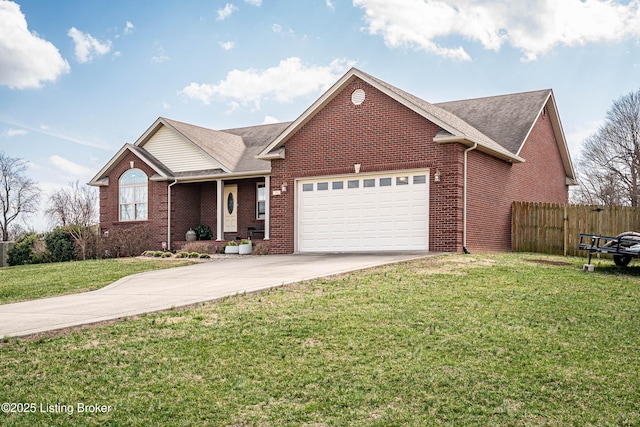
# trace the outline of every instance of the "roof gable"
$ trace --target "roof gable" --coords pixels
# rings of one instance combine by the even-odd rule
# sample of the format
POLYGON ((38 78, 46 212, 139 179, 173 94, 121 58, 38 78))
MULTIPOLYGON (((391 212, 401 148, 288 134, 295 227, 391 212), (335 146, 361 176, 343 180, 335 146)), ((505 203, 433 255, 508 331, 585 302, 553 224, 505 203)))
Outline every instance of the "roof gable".
POLYGON ((551 90, 541 90, 537 91, 448 102, 440 103, 436 105, 456 115, 484 133, 512 153, 519 153, 522 145, 550 96, 551 90))
POLYGON ((130 152, 136 156, 155 171, 157 174, 151 177, 152 180, 167 180, 173 173, 165 167, 161 162, 143 148, 137 147, 131 144, 125 144, 95 176, 89 181, 88 185, 97 186, 102 186, 109 185, 108 178, 108 174, 117 164, 121 162, 128 152, 130 152))
POLYGON ((575 174, 553 94, 551 89, 472 99, 440 103, 437 105, 461 118, 487 135, 514 154, 519 155, 539 117, 546 111, 549 115, 556 140, 567 178, 575 181, 575 174))
POLYGON ((225 165, 193 141, 191 137, 178 130, 165 120, 158 122, 151 133, 142 139, 137 141, 134 145, 138 147, 143 148, 155 157, 170 170, 175 173, 199 170, 218 169, 230 170, 225 165))
POLYGON ((433 141, 438 142, 459 142, 471 146, 477 144, 479 150, 487 152, 495 156, 511 162, 523 162, 524 160, 508 150, 454 114, 436 105, 427 102, 353 67, 287 128, 265 149, 259 154, 259 158, 270 159, 284 156, 283 149, 284 143, 319 111, 323 108, 345 87, 354 79, 359 78, 398 102, 444 129, 444 133, 433 141))

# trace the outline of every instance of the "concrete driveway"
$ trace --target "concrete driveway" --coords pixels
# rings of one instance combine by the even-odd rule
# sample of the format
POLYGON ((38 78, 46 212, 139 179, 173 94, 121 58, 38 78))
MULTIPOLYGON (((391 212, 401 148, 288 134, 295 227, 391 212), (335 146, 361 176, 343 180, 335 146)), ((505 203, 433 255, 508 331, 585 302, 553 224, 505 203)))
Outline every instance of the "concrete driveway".
POLYGON ((189 266, 137 274, 123 278, 97 291, 11 304, 0 305, 0 337, 22 336, 173 308, 216 299, 238 293, 251 292, 309 279, 326 276, 433 255, 425 253, 389 253, 385 254, 308 254, 257 256, 237 256, 189 266))

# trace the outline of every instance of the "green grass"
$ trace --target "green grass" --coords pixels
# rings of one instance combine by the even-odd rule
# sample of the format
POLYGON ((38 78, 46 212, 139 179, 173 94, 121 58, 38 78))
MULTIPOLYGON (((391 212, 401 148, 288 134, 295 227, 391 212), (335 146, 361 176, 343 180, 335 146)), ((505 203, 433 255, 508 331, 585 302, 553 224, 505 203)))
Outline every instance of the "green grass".
POLYGON ((447 256, 409 262, 288 286, 275 290, 233 297, 181 311, 176 310, 85 329, 58 336, 29 339, 10 339, 0 346, 0 402, 32 402, 40 405, 90 403, 113 406, 107 414, 50 413, 0 414, 0 424, 7 426, 91 425, 254 426, 564 426, 640 426, 640 281, 638 267, 618 269, 608 261, 599 262, 595 274, 580 271, 585 259, 511 254, 478 256, 447 256))
POLYGON ((58 263, 40 264, 0 268, 0 305, 15 302, 68 294, 84 292, 99 289, 125 276, 141 272, 191 264, 190 261, 157 260, 151 259, 125 258, 121 259, 92 260, 58 263))

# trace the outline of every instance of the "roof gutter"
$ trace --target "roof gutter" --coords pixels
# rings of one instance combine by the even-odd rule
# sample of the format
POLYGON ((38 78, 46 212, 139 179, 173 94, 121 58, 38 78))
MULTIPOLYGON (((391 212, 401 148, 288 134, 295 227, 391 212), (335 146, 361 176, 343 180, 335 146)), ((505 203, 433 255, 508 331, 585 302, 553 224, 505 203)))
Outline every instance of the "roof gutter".
POLYGON ((222 180, 228 180, 236 178, 254 178, 263 177, 271 174, 271 170, 264 170, 262 171, 255 171, 232 173, 221 173, 198 176, 161 177, 155 179, 151 178, 154 181, 163 181, 180 180, 181 183, 191 183, 207 181, 222 180))
POLYGON ((483 144, 472 138, 466 136, 449 135, 445 136, 437 136, 433 138, 434 142, 442 144, 449 143, 460 143, 468 147, 473 147, 473 149, 477 149, 509 163, 523 163, 526 161, 522 157, 515 155, 505 150, 503 151, 499 151, 483 144))
POLYGON ((464 156, 463 189, 463 249, 464 253, 469 253, 467 246, 467 194, 468 162, 468 152, 475 150, 478 146, 477 142, 475 142, 474 145, 464 150, 464 156))

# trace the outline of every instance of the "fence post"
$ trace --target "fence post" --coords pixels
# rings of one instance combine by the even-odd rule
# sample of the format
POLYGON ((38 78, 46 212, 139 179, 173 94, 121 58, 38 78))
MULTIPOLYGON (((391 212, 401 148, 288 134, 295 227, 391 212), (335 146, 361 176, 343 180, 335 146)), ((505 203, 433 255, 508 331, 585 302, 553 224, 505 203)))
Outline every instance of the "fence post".
POLYGON ((564 211, 563 212, 563 228, 564 234, 563 251, 563 255, 566 257, 568 253, 569 237, 569 222, 567 206, 565 203, 563 206, 564 211))

